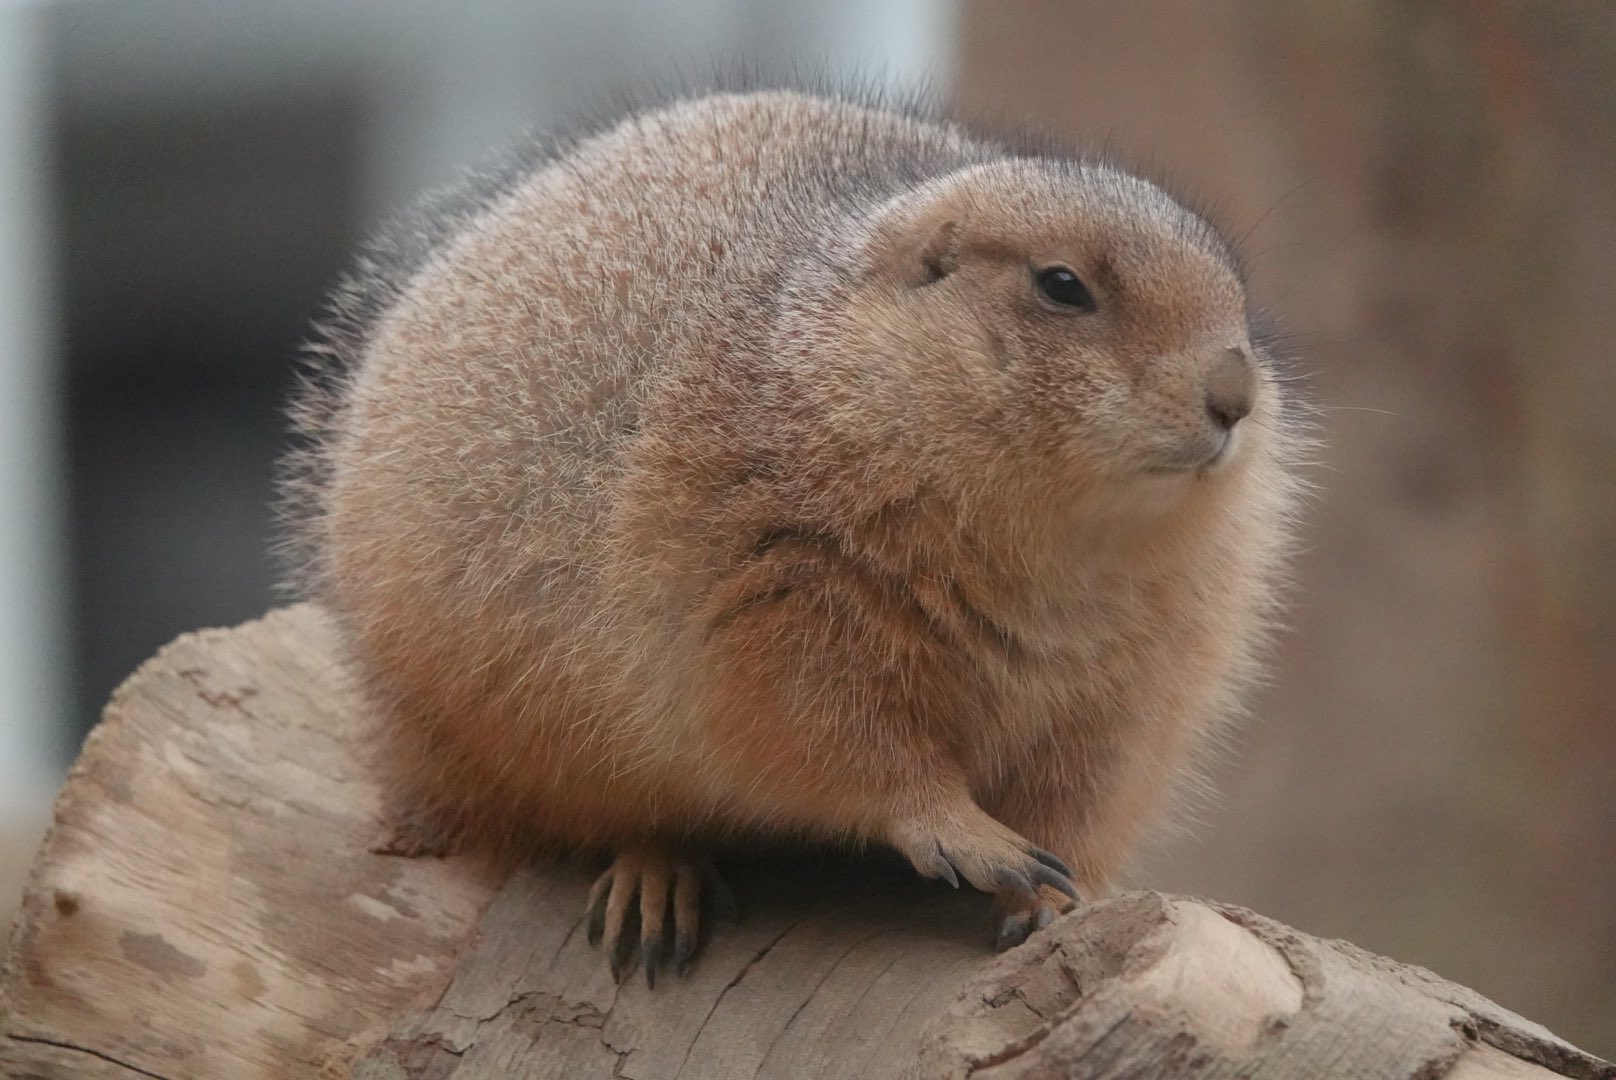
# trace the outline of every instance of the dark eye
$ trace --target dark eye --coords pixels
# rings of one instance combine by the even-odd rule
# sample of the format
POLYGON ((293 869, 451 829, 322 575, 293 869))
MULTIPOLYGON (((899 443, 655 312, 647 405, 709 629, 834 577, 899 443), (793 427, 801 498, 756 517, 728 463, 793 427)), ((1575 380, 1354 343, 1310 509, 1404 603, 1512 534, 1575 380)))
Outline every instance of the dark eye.
POLYGON ((1054 303, 1087 312, 1094 312, 1098 307, 1092 295, 1075 273, 1065 267, 1055 266, 1038 271, 1036 278, 1037 284, 1041 292, 1054 303))

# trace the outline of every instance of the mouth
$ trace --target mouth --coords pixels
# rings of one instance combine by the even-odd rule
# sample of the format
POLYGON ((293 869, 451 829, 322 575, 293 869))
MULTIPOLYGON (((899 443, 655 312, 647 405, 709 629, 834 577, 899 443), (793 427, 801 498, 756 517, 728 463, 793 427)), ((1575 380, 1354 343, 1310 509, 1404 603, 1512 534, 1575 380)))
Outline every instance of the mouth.
POLYGON ((1203 475, 1217 468, 1233 456, 1236 442, 1236 430, 1219 431, 1214 437, 1183 448, 1172 460, 1153 466, 1149 471, 1159 475, 1198 474, 1203 475))

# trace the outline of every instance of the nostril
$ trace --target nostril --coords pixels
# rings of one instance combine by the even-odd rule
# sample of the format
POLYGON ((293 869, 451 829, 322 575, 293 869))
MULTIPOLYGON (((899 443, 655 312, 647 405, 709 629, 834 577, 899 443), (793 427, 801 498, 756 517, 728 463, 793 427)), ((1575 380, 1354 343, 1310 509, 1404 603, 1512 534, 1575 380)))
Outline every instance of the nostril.
POLYGON ((1225 430, 1231 429, 1251 412, 1251 403, 1249 396, 1231 397, 1218 395, 1208 391, 1206 398, 1206 409, 1213 422, 1225 430))
POLYGON ((1206 412, 1214 423, 1224 430, 1230 430, 1252 410, 1256 388, 1255 371, 1250 357, 1244 349, 1232 347, 1223 351, 1207 376, 1204 386, 1206 412))

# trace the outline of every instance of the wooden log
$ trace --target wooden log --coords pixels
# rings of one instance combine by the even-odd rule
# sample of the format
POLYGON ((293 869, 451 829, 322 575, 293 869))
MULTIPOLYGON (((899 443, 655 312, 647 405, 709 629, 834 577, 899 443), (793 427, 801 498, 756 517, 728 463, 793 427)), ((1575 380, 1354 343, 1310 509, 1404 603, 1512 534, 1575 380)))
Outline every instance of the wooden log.
POLYGON ((1316 940, 1239 907, 1143 892, 1088 904, 1006 955, 988 954, 985 898, 920 881, 896 863, 788 851, 729 865, 745 916, 719 927, 693 972, 649 991, 639 979, 615 986, 578 925, 588 870, 550 865, 501 875, 472 857, 409 858, 384 853, 383 791, 365 762, 370 723, 341 667, 333 630, 319 610, 305 604, 236 629, 183 636, 119 689, 57 801, 54 826, 37 858, 0 983, 0 1067, 7 1076, 115 1078, 357 1077, 366 1080, 457 1077, 673 1078, 790 1077, 1258 1077, 1513 1078, 1559 1076, 1616 1080, 1616 1069, 1463 988, 1338 942, 1316 940))

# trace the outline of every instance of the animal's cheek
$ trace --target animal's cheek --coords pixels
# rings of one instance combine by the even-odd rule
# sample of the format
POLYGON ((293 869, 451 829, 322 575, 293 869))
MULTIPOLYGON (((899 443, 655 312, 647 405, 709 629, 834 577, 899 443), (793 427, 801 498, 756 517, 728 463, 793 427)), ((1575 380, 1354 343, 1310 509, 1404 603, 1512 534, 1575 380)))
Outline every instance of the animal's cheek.
POLYGON ((1186 463, 1197 464, 1215 453, 1216 435, 1205 422, 1200 411, 1183 395, 1163 386, 1133 386, 1119 380, 1108 383, 1091 383, 1082 395, 1070 395, 1060 408, 1037 418, 1043 433, 1041 441, 1084 478, 1126 481, 1139 474, 1180 467, 1186 463))
POLYGON ((1202 438, 1208 425, 1203 392, 1197 379, 1179 363, 1158 362, 1152 370, 1130 371, 1128 381, 1108 400, 1103 420, 1096 419, 1115 432, 1120 442, 1143 447, 1158 447, 1196 441, 1202 438))

